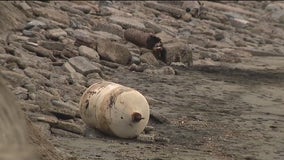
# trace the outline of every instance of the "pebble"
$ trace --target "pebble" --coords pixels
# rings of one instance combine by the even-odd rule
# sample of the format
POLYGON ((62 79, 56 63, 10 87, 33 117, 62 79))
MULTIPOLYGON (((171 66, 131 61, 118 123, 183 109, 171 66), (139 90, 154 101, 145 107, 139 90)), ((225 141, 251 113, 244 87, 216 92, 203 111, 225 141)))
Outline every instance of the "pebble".
POLYGON ((87 58, 80 56, 75 56, 77 57, 70 58, 68 62, 70 63, 72 67, 74 67, 75 70, 82 74, 86 76, 87 75, 94 72, 99 73, 100 71, 100 69, 91 63, 87 58))
POLYGON ((58 29, 54 29, 48 30, 48 32, 51 37, 51 38, 56 39, 58 39, 62 36, 66 37, 67 36, 67 32, 59 28, 58 29))
POLYGON ((89 58, 94 61, 99 62, 100 58, 98 52, 93 49, 86 46, 82 46, 84 45, 80 46, 78 50, 79 50, 79 54, 82 56, 84 56, 88 58, 89 58))

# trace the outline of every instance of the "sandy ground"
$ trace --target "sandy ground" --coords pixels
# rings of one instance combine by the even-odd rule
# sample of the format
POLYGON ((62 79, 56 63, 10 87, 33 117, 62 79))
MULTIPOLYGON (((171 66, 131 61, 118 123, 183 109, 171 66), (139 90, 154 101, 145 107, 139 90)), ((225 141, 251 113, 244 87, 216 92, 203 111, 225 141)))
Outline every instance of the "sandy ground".
POLYGON ((135 88, 146 96, 149 96, 161 102, 151 105, 151 109, 157 111, 168 118, 172 124, 161 124, 151 121, 149 124, 155 127, 157 133, 170 139, 170 143, 145 143, 134 140, 123 140, 101 135, 88 138, 70 139, 61 137, 57 137, 53 140, 64 150, 81 159, 178 159, 186 160, 195 159, 225 159, 244 159, 248 160, 257 159, 265 160, 270 159, 284 159, 284 126, 283 121, 284 116, 283 107, 284 106, 283 73, 281 78, 256 72, 253 76, 233 72, 229 73, 214 73, 202 72, 194 70, 177 70, 178 75, 172 76, 150 76, 142 73, 123 71, 125 72, 115 72, 111 73, 111 81, 135 88))

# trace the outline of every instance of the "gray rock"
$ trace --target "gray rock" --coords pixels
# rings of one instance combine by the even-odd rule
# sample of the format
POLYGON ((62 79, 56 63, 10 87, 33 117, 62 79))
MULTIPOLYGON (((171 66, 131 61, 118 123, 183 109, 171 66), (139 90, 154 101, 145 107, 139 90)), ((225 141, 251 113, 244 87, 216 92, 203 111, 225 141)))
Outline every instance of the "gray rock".
POLYGON ((63 6, 60 6, 60 9, 67 12, 74 14, 77 14, 81 16, 85 14, 81 11, 70 6, 65 5, 61 5, 63 6))
POLYGON ((62 121, 59 120, 56 124, 52 124, 51 126, 57 128, 67 131, 81 135, 83 135, 83 132, 84 130, 82 126, 75 124, 70 122, 62 121))
POLYGON ((130 53, 126 47, 120 44, 113 42, 112 42, 108 40, 99 40, 98 43, 97 50, 102 59, 108 60, 113 62, 125 65, 128 64, 131 58, 131 54, 130 53))
POLYGON ((159 75, 175 75, 175 71, 172 67, 168 66, 165 66, 159 69, 147 69, 143 71, 148 74, 159 75))
POLYGON ((37 20, 33 20, 29 22, 28 22, 25 27, 25 29, 30 29, 34 27, 44 28, 44 30, 47 26, 47 24, 41 21, 37 20))
POLYGON ((96 44, 94 45, 93 46, 94 42, 94 39, 89 35, 93 35, 89 32, 81 29, 76 29, 74 32, 74 36, 76 39, 75 45, 76 44, 78 45, 76 46, 85 45, 89 47, 95 48, 96 44))
POLYGON ((148 135, 144 134, 140 134, 139 136, 138 134, 137 140, 142 141, 140 142, 154 143, 155 141, 155 135, 151 134, 150 135, 146 134, 148 135))
POLYGON ((51 129, 50 129, 52 134, 56 134, 54 135, 70 138, 80 138, 81 136, 77 134, 75 134, 71 132, 66 131, 64 130, 51 127, 51 129))
POLYGON ((65 62, 67 63, 64 63, 63 67, 68 71, 71 73, 73 73, 77 71, 71 66, 69 62, 65 62))
POLYGON ((100 69, 94 65, 88 60, 84 57, 80 56, 75 56, 77 57, 70 58, 68 62, 72 65, 71 66, 75 68, 75 70, 82 74, 86 76, 87 75, 94 72, 99 73, 100 71, 100 69))
POLYGON ((86 14, 90 13, 92 9, 90 6, 86 5, 73 5, 72 7, 81 11, 86 14))
POLYGON ((58 38, 62 36, 66 37, 67 36, 67 32, 66 32, 63 30, 59 28, 58 29, 54 29, 48 30, 48 32, 51 37, 51 38, 58 39, 60 39, 58 38))
POLYGON ((119 25, 123 27, 122 28, 126 29, 130 28, 134 28, 142 30, 146 28, 145 27, 144 24, 139 21, 139 20, 134 18, 130 18, 119 16, 111 16, 109 19, 111 22, 119 25))
POLYGON ((145 20, 147 21, 144 21, 144 24, 146 28, 150 28, 151 29, 156 33, 158 33, 162 31, 161 27, 157 24, 156 23, 149 20, 145 20))
POLYGON ((45 7, 41 7, 39 8, 34 8, 33 11, 35 15, 45 17, 61 23, 67 25, 68 27, 70 23, 70 19, 68 15, 66 14, 68 13, 62 12, 62 11, 51 8, 45 7))
POLYGON ((79 54, 82 56, 84 56, 91 59, 92 60, 96 61, 97 63, 100 59, 99 54, 93 49, 86 46, 82 46, 84 45, 80 46, 78 50, 79 50, 79 54))
POLYGON ((39 42, 39 45, 45 48, 50 50, 54 50, 63 51, 65 49, 65 45, 64 44, 60 42, 48 41, 43 41, 39 42))
POLYGON ((165 44, 164 47, 166 50, 166 61, 169 65, 172 62, 182 62, 189 66, 192 65, 192 53, 190 48, 185 44, 180 42, 176 42, 176 43, 165 44))
POLYGON ((122 27, 116 24, 107 23, 105 22, 106 23, 101 22, 97 22, 93 27, 93 30, 98 31, 102 31, 110 33, 115 35, 119 35, 118 36, 123 38, 124 36, 124 32, 122 27))
POLYGON ((146 53, 145 53, 140 56, 141 62, 148 63, 146 64, 155 65, 153 66, 159 65, 159 63, 155 56, 152 54, 154 53, 148 52, 146 53))
POLYGON ((115 41, 120 41, 122 38, 118 36, 107 32, 101 31, 94 31, 94 33, 93 37, 97 39, 107 39, 115 41))
POLYGON ((16 87, 16 88, 11 91, 16 95, 16 97, 19 99, 27 100, 28 98, 28 90, 24 88, 20 87, 16 87))

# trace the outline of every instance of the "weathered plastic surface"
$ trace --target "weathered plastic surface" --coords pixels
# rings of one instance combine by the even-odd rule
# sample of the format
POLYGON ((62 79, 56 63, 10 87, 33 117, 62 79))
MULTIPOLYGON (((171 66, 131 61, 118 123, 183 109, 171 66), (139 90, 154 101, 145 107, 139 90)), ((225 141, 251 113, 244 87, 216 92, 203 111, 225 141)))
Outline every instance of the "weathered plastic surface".
POLYGON ((112 135, 123 138, 133 138, 139 135, 144 129, 148 123, 150 114, 149 105, 146 99, 142 94, 135 90, 131 88, 120 85, 112 82, 102 81, 103 82, 96 83, 91 86, 86 90, 81 98, 80 103, 80 113, 83 120, 86 124, 99 130, 107 134, 112 135))

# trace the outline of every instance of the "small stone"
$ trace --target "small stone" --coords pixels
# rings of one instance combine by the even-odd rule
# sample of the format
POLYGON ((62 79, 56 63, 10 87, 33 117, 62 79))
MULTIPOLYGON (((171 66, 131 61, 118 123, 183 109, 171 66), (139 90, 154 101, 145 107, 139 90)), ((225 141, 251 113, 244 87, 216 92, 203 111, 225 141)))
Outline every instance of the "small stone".
POLYGON ((51 132, 50 131, 50 125, 48 123, 40 122, 35 122, 34 125, 39 129, 41 133, 43 133, 44 136, 50 136, 51 132))
POLYGON ((75 68, 75 70, 82 74, 86 76, 87 75, 94 72, 99 73, 100 71, 100 69, 94 65, 88 60, 84 57, 80 56, 77 56, 69 59, 69 64, 70 62, 71 66, 75 68))
POLYGON ((20 87, 17 87, 13 90, 12 90, 14 94, 15 94, 18 99, 20 99, 27 100, 28 98, 28 90, 24 88, 20 87))
POLYGON ((51 129, 50 129, 52 134, 58 135, 62 137, 75 138, 80 138, 81 136, 77 134, 71 133, 73 132, 69 132, 64 130, 51 127, 51 129))
POLYGON ((131 64, 135 64, 138 65, 142 62, 141 61, 140 57, 133 55, 132 54, 131 60, 131 64))
POLYGON ((143 72, 147 67, 148 66, 142 65, 137 65, 134 63, 130 65, 129 70, 132 71, 139 72, 143 72))
POLYGON ((137 137, 137 141, 138 140, 142 142, 150 143, 154 143, 155 141, 155 136, 153 135, 149 135, 141 134, 137 137))
POLYGON ((77 71, 71 66, 69 62, 65 62, 67 63, 63 63, 65 64, 63 65, 65 69, 71 73, 73 73, 77 71))
POLYGON ((141 30, 145 29, 145 27, 143 23, 142 23, 138 20, 134 18, 129 18, 121 16, 111 16, 109 19, 111 22, 119 25, 123 27, 121 28, 128 29, 126 28, 130 28, 143 29, 141 30))
POLYGON ((40 107, 38 105, 26 103, 27 102, 20 102, 21 109, 24 111, 37 112, 41 111, 40 110, 40 107))
POLYGON ((62 36, 66 37, 67 36, 67 32, 66 32, 63 30, 59 28, 58 29, 54 29, 48 30, 48 32, 51 37, 51 38, 58 39, 60 39, 58 38, 62 36))
POLYGON ((47 27, 46 23, 42 22, 38 20, 33 20, 29 22, 28 22, 25 27, 25 29, 29 30, 30 29, 34 27, 36 27, 43 28, 43 29, 47 28, 47 27))
POLYGON ((159 63, 155 56, 152 54, 154 53, 148 52, 146 53, 145 53, 140 56, 141 62, 142 62, 152 65, 156 66, 160 64, 159 63))
POLYGON ((192 19, 192 15, 188 13, 187 13, 183 15, 182 18, 185 22, 190 22, 192 19))
POLYGON ((98 43, 97 50, 102 59, 108 60, 113 62, 125 65, 128 64, 131 58, 131 55, 127 48, 127 47, 124 46, 120 44, 113 42, 112 42, 108 40, 100 40, 98 43))
POLYGON ((215 40, 220 41, 224 39, 225 37, 223 33, 216 33, 214 36, 215 40))
POLYGON ((56 124, 52 124, 51 126, 57 128, 67 131, 81 135, 83 135, 83 127, 79 125, 65 121, 61 121, 59 120, 56 124))
POLYGON ((38 45, 40 45, 45 48, 50 50, 54 50, 63 51, 65 49, 65 45, 64 44, 60 42, 46 41, 42 41, 38 43, 40 44, 38 45))
POLYGON ((86 5, 74 5, 73 8, 77 9, 85 13, 86 14, 90 13, 92 8, 90 6, 86 5))
POLYGON ((41 7, 39 8, 34 8, 33 11, 35 15, 47 18, 47 19, 51 19, 58 22, 63 24, 69 26, 70 22, 70 19, 67 13, 64 12, 57 9, 50 8, 46 7, 41 7))
POLYGON ((95 61, 98 62, 100 58, 98 52, 93 49, 86 46, 83 46, 83 45, 79 47, 79 54, 82 56, 86 56, 84 57, 90 58, 90 59, 95 61))
POLYGON ((107 22, 103 23, 101 23, 99 22, 95 24, 93 28, 93 30, 98 31, 102 31, 117 35, 120 37, 124 37, 124 32, 122 27, 116 24, 106 23, 107 22))
POLYGON ((175 75, 175 71, 172 67, 168 66, 165 66, 159 69, 147 69, 143 72, 156 75, 175 75))

